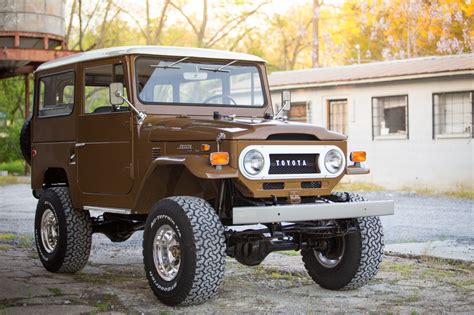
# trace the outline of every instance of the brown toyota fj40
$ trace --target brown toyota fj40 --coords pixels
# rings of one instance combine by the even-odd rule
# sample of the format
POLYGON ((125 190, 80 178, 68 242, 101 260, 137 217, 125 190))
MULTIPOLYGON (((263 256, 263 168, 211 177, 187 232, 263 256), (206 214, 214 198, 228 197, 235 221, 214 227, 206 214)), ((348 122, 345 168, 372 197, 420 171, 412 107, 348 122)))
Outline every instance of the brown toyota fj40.
MULTIPOLYGON (((146 275, 153 291, 162 302, 169 305, 200 303, 215 295, 223 280, 226 255, 248 266, 259 265, 270 252, 282 250, 300 250, 303 262, 310 276, 322 287, 333 290, 358 288, 374 277, 380 266, 383 248, 383 233, 379 216, 393 214, 393 201, 370 202, 352 193, 333 193, 333 189, 345 174, 368 174, 364 152, 347 152, 346 136, 313 125, 289 122, 273 111, 264 60, 251 55, 221 51, 186 48, 145 46, 112 48, 88 52, 44 63, 35 73, 34 112, 22 130, 20 142, 25 159, 30 163, 33 194, 39 199, 35 219, 35 238, 40 260, 48 271, 73 273, 82 269, 88 260, 92 233, 103 233, 114 242, 126 241, 135 231, 143 230, 143 256, 146 275)), ((282 92, 282 109, 290 108, 289 92, 282 92)))

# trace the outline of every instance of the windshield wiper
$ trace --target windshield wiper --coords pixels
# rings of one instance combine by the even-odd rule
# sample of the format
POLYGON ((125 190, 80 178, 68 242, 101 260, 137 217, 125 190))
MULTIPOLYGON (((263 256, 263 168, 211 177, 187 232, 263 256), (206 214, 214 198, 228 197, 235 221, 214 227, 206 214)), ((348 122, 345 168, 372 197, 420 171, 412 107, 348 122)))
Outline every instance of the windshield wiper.
POLYGON ((175 69, 181 69, 180 67, 176 66, 175 65, 184 61, 190 58, 189 56, 187 57, 185 57, 168 65, 163 65, 165 66, 159 65, 151 65, 149 66, 155 68, 168 69, 168 68, 175 69))
POLYGON ((218 68, 208 68, 202 67, 198 69, 201 70, 206 71, 219 72, 224 72, 228 73, 230 71, 228 70, 222 70, 225 68, 237 62, 239 60, 234 60, 230 62, 229 63, 222 66, 218 68))

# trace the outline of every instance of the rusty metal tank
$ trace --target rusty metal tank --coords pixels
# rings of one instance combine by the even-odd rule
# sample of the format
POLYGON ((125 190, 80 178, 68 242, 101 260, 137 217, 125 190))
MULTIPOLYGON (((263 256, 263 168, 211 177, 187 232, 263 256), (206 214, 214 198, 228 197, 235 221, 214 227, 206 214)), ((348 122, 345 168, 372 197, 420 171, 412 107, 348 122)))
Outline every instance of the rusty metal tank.
POLYGON ((64 44, 65 27, 64 8, 64 0, 0 0, 0 47, 32 48, 39 49, 53 49, 64 44))

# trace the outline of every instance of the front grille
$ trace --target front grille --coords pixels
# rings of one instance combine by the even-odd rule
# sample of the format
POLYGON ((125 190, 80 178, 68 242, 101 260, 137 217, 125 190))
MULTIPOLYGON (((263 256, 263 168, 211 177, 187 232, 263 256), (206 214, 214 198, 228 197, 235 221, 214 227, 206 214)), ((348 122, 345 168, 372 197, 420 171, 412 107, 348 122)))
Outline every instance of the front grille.
POLYGON ((319 154, 270 154, 270 163, 269 174, 315 174, 320 173, 318 166, 318 162, 319 154))
POLYGON ((266 190, 280 190, 284 189, 285 186, 284 183, 280 182, 273 182, 271 183, 263 183, 263 189, 266 190))
POLYGON ((319 181, 309 181, 307 182, 302 182, 301 184, 301 188, 304 189, 316 189, 321 188, 321 182, 319 181))
POLYGON ((152 158, 153 160, 159 157, 160 155, 161 157, 161 148, 159 147, 153 147, 152 150, 152 158))

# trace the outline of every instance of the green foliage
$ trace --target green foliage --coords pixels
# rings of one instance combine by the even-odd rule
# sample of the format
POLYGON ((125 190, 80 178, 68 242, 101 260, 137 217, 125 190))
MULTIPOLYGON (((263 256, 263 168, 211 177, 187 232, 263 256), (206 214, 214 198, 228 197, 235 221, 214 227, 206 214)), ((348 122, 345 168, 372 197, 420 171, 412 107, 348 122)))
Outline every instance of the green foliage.
POLYGON ((0 171, 8 171, 9 174, 23 174, 24 172, 25 166, 25 162, 22 160, 17 160, 9 162, 4 162, 0 163, 0 171))
POLYGON ((16 121, 13 125, 2 127, 0 127, 0 163, 9 162, 23 159, 20 148, 19 143, 19 137, 22 125, 22 121, 16 121))

